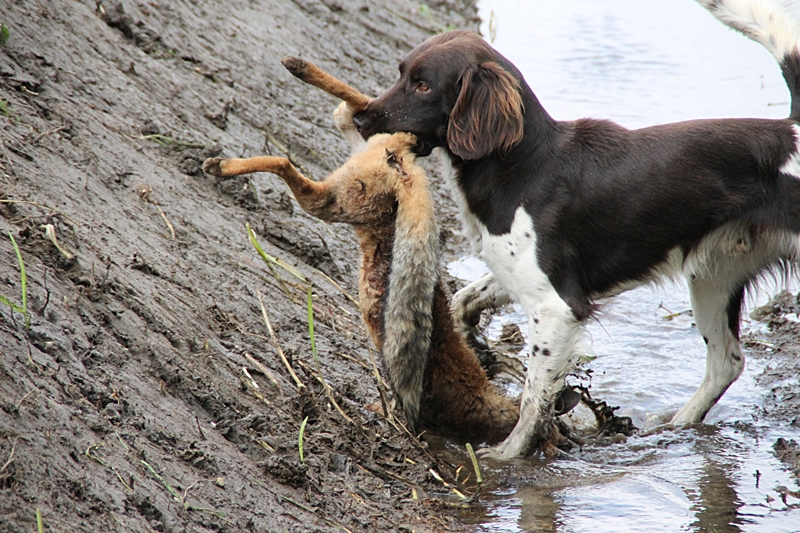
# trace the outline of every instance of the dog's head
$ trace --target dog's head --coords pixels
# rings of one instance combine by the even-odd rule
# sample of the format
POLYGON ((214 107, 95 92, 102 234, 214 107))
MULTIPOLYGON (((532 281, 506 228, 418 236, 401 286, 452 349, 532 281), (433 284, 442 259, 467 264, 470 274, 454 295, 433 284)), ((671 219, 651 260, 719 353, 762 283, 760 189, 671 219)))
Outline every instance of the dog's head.
POLYGON ((480 159, 494 152, 505 152, 521 140, 523 133, 523 104, 520 92, 521 76, 510 64, 478 35, 467 31, 452 31, 431 38, 412 50, 400 64, 400 77, 393 87, 377 98, 371 101, 365 110, 355 115, 354 124, 365 139, 377 133, 411 132, 419 139, 415 151, 420 155, 428 155, 434 147, 446 146, 452 153, 466 160, 480 159))

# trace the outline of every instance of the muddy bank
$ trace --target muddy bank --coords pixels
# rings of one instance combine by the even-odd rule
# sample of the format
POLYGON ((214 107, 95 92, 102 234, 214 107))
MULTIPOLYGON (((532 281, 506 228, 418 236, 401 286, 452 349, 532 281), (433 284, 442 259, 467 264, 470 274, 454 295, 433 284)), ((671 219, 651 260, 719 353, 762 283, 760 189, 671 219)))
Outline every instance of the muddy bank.
MULTIPOLYGON (((469 493, 471 482, 454 482, 456 465, 442 463, 366 407, 379 399, 366 335, 357 309, 347 294, 355 294, 356 245, 349 228, 313 220, 296 208, 279 178, 265 175, 219 182, 200 173, 200 163, 208 156, 288 155, 307 173, 318 178, 345 161, 347 150, 330 117, 335 100, 293 79, 278 62, 287 53, 306 57, 371 95, 390 85, 402 54, 435 32, 450 27, 477 28, 474 2, 451 1, 430 3, 327 0, 202 2, 8 1, 0 16, 11 37, 0 49, 0 295, 21 307, 24 287, 8 229, 24 258, 29 329, 22 314, 0 304, 0 531, 35 531, 38 509, 46 531, 461 531, 448 506, 455 499, 429 469, 469 493), (266 252, 297 268, 313 284, 316 338, 321 373, 316 371, 309 340, 305 284, 285 269, 269 270, 247 241, 246 224, 253 226, 266 252), (261 293, 280 345, 307 390, 300 393, 269 341, 257 293, 261 293), (298 429, 307 416, 303 463, 298 454, 298 429), (325 394, 319 376, 332 386, 332 399, 325 394), (61 250, 45 235, 49 227, 61 250)), ((454 235, 454 208, 443 192, 436 191, 446 235, 454 235)))
MULTIPOLYGON (((751 333, 743 341, 749 347, 751 356, 766 361, 766 367, 758 379, 759 385, 769 392, 765 397, 763 404, 757 407, 757 416, 796 428, 800 427, 800 355, 800 295, 785 291, 777 295, 767 304, 751 312, 751 319, 762 324, 765 331, 751 333)), ((774 453, 796 477, 800 478, 800 444, 793 439, 780 438, 773 445, 774 453)))

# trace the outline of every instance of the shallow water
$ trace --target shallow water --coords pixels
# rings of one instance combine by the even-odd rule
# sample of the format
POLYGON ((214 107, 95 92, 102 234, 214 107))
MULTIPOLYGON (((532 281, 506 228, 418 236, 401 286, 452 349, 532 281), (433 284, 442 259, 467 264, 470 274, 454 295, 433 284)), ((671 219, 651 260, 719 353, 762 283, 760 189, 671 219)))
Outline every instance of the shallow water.
MULTIPOLYGON (((757 387, 753 378, 761 372, 761 362, 750 356, 744 373, 706 417, 708 424, 680 431, 657 431, 632 437, 624 443, 573 451, 572 457, 555 460, 528 459, 501 466, 489 466, 485 513, 472 517, 478 532, 552 531, 565 532, 682 531, 758 532, 771 533, 800 531, 800 510, 788 510, 774 488, 781 485, 796 489, 797 483, 773 456, 771 446, 778 437, 800 439, 800 432, 756 419, 756 407, 768 391, 757 387)), ((788 93, 775 61, 764 49, 722 26, 697 4, 688 0, 639 0, 481 1, 482 19, 496 21, 495 47, 517 64, 549 113, 559 120, 589 116, 612 119, 628 127, 703 117, 783 117, 788 115, 788 93)), ((620 408, 618 414, 631 417, 638 428, 651 429, 664 422, 692 395, 703 377, 705 348, 688 312, 667 321, 664 316, 691 308, 685 286, 636 289, 604 303, 600 316, 588 325, 597 359, 592 362, 592 395, 620 408)), ((476 258, 467 258, 450 264, 451 273, 468 281, 479 277, 486 269, 476 258)), ((497 336, 503 323, 516 322, 527 333, 523 317, 517 310, 495 317, 489 333, 497 336)))

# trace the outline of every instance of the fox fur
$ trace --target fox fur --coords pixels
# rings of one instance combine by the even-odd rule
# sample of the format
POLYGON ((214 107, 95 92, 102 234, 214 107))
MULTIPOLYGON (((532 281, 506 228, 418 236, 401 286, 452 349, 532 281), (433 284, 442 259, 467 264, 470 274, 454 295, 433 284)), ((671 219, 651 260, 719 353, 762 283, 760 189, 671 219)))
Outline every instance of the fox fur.
POLYGON ((363 149, 322 182, 315 182, 303 176, 287 159, 267 156, 244 159, 209 159, 202 165, 206 172, 220 177, 261 171, 274 173, 284 179, 302 208, 310 214, 327 222, 344 222, 353 226, 360 245, 359 299, 362 315, 374 344, 379 350, 388 381, 394 391, 413 430, 429 429, 437 433, 462 438, 480 438, 494 443, 506 437, 517 422, 519 406, 491 385, 475 354, 454 327, 447 293, 438 273, 439 235, 425 171, 417 165, 412 150, 417 138, 407 133, 374 135, 363 149))

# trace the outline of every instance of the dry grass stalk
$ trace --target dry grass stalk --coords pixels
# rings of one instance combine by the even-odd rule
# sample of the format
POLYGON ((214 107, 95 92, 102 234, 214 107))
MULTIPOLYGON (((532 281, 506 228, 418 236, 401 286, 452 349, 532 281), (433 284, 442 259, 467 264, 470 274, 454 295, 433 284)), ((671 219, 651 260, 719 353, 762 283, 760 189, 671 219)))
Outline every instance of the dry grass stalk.
POLYGON ((271 339, 271 343, 278 353, 282 361, 296 384, 298 391, 305 389, 305 385, 301 382, 289 363, 283 351, 278 342, 271 323, 260 292, 257 288, 257 293, 261 308, 263 317, 271 339))
POLYGON ((278 388, 279 394, 283 395, 283 390, 281 385, 278 380, 267 367, 257 360, 251 355, 245 351, 244 355, 246 359, 258 369, 258 371, 267 376, 270 381, 278 388))

